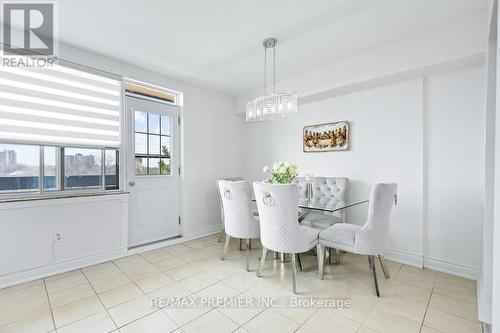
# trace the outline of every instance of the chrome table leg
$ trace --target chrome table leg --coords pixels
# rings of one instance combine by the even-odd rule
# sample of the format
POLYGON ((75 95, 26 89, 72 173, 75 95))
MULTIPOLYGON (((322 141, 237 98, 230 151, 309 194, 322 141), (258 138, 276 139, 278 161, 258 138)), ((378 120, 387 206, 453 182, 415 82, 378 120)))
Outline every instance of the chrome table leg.
POLYGON ((246 239, 245 253, 246 259, 246 270, 249 271, 249 263, 250 247, 250 240, 248 239, 246 239))
POLYGON ((320 244, 318 244, 317 247, 317 255, 318 269, 319 277, 322 281, 324 274, 324 269, 325 257, 324 259, 325 252, 324 247, 320 244))
POLYGON ((225 244, 223 250, 222 257, 221 255, 221 260, 224 260, 226 255, 227 255, 228 248, 230 239, 230 236, 226 234, 225 244))
POLYGON ((262 246, 262 250, 261 257, 257 272, 257 276, 260 277, 262 272, 263 267, 266 259, 267 252, 267 248, 263 247, 262 246))
POLYGON ((390 279, 390 273, 387 266, 386 267, 385 261, 383 255, 378 255, 378 258, 380 262, 383 273, 386 279, 390 279))
POLYGON ((296 278, 297 271, 296 254, 294 253, 291 254, 292 258, 292 277, 293 289, 293 293, 296 294, 296 283, 297 285, 296 278))

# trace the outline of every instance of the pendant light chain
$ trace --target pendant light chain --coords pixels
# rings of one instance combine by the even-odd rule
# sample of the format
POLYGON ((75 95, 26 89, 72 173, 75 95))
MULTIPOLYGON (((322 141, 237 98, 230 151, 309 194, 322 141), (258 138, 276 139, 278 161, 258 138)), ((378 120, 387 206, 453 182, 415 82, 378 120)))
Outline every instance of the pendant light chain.
POLYGON ((276 46, 273 46, 273 92, 275 95, 276 91, 276 50, 276 46))
POLYGON ((264 82, 264 96, 267 95, 267 48, 264 48, 264 82))

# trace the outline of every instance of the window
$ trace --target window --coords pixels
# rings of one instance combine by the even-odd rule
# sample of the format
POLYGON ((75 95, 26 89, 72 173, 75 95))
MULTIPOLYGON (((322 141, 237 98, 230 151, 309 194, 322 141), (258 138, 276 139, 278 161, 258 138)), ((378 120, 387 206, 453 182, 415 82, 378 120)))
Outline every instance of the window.
POLYGON ((0 157, 0 194, 29 192, 36 193, 61 193, 65 191, 118 189, 119 180, 118 160, 120 145, 120 118, 122 87, 122 78, 90 70, 83 71, 70 64, 63 66, 61 60, 58 65, 36 69, 26 68, 0 67, 0 157))
POLYGON ((109 190, 110 189, 119 189, 118 157, 119 155, 117 150, 105 150, 105 188, 109 190))
POLYGON ((171 143, 171 118, 167 116, 162 116, 157 114, 135 111, 135 169, 136 175, 171 175, 170 167, 171 143))
POLYGON ((119 188, 118 149, 110 149, 80 148, 10 144, 0 144, 0 194, 11 193, 38 192, 61 192, 65 190, 85 189, 110 190, 119 188), (43 174, 43 182, 40 181, 40 174, 43 174), (39 157, 43 154, 43 158, 39 157))
POLYGON ((39 147, 35 146, 3 144, 5 145, 0 145, 0 191, 5 192, 5 191, 14 192, 38 191, 40 187, 40 156, 39 158, 40 151, 39 147))
POLYGON ((102 150, 92 149, 70 148, 64 148, 64 186, 66 189, 81 188, 98 187, 102 186, 102 150))

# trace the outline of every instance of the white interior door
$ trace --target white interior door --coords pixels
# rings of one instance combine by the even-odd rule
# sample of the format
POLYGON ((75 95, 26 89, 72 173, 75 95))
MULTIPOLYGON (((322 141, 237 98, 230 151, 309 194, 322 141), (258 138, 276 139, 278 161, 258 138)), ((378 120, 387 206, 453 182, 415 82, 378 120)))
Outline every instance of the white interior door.
POLYGON ((168 104, 127 96, 126 98, 128 131, 127 160, 127 188, 130 193, 129 206, 129 247, 145 244, 180 235, 180 184, 179 167, 180 155, 179 108, 168 104))

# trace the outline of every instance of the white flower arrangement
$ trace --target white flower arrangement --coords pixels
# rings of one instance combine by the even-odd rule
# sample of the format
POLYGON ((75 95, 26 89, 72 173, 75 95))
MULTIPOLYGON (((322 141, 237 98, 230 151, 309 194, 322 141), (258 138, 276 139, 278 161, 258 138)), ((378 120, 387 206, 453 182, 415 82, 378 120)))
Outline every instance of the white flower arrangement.
POLYGON ((265 173, 270 173, 271 177, 266 181, 269 183, 273 183, 288 184, 292 182, 297 175, 297 171, 298 169, 297 165, 290 163, 286 161, 280 161, 273 164, 271 168, 267 166, 264 166, 263 171, 265 173))

